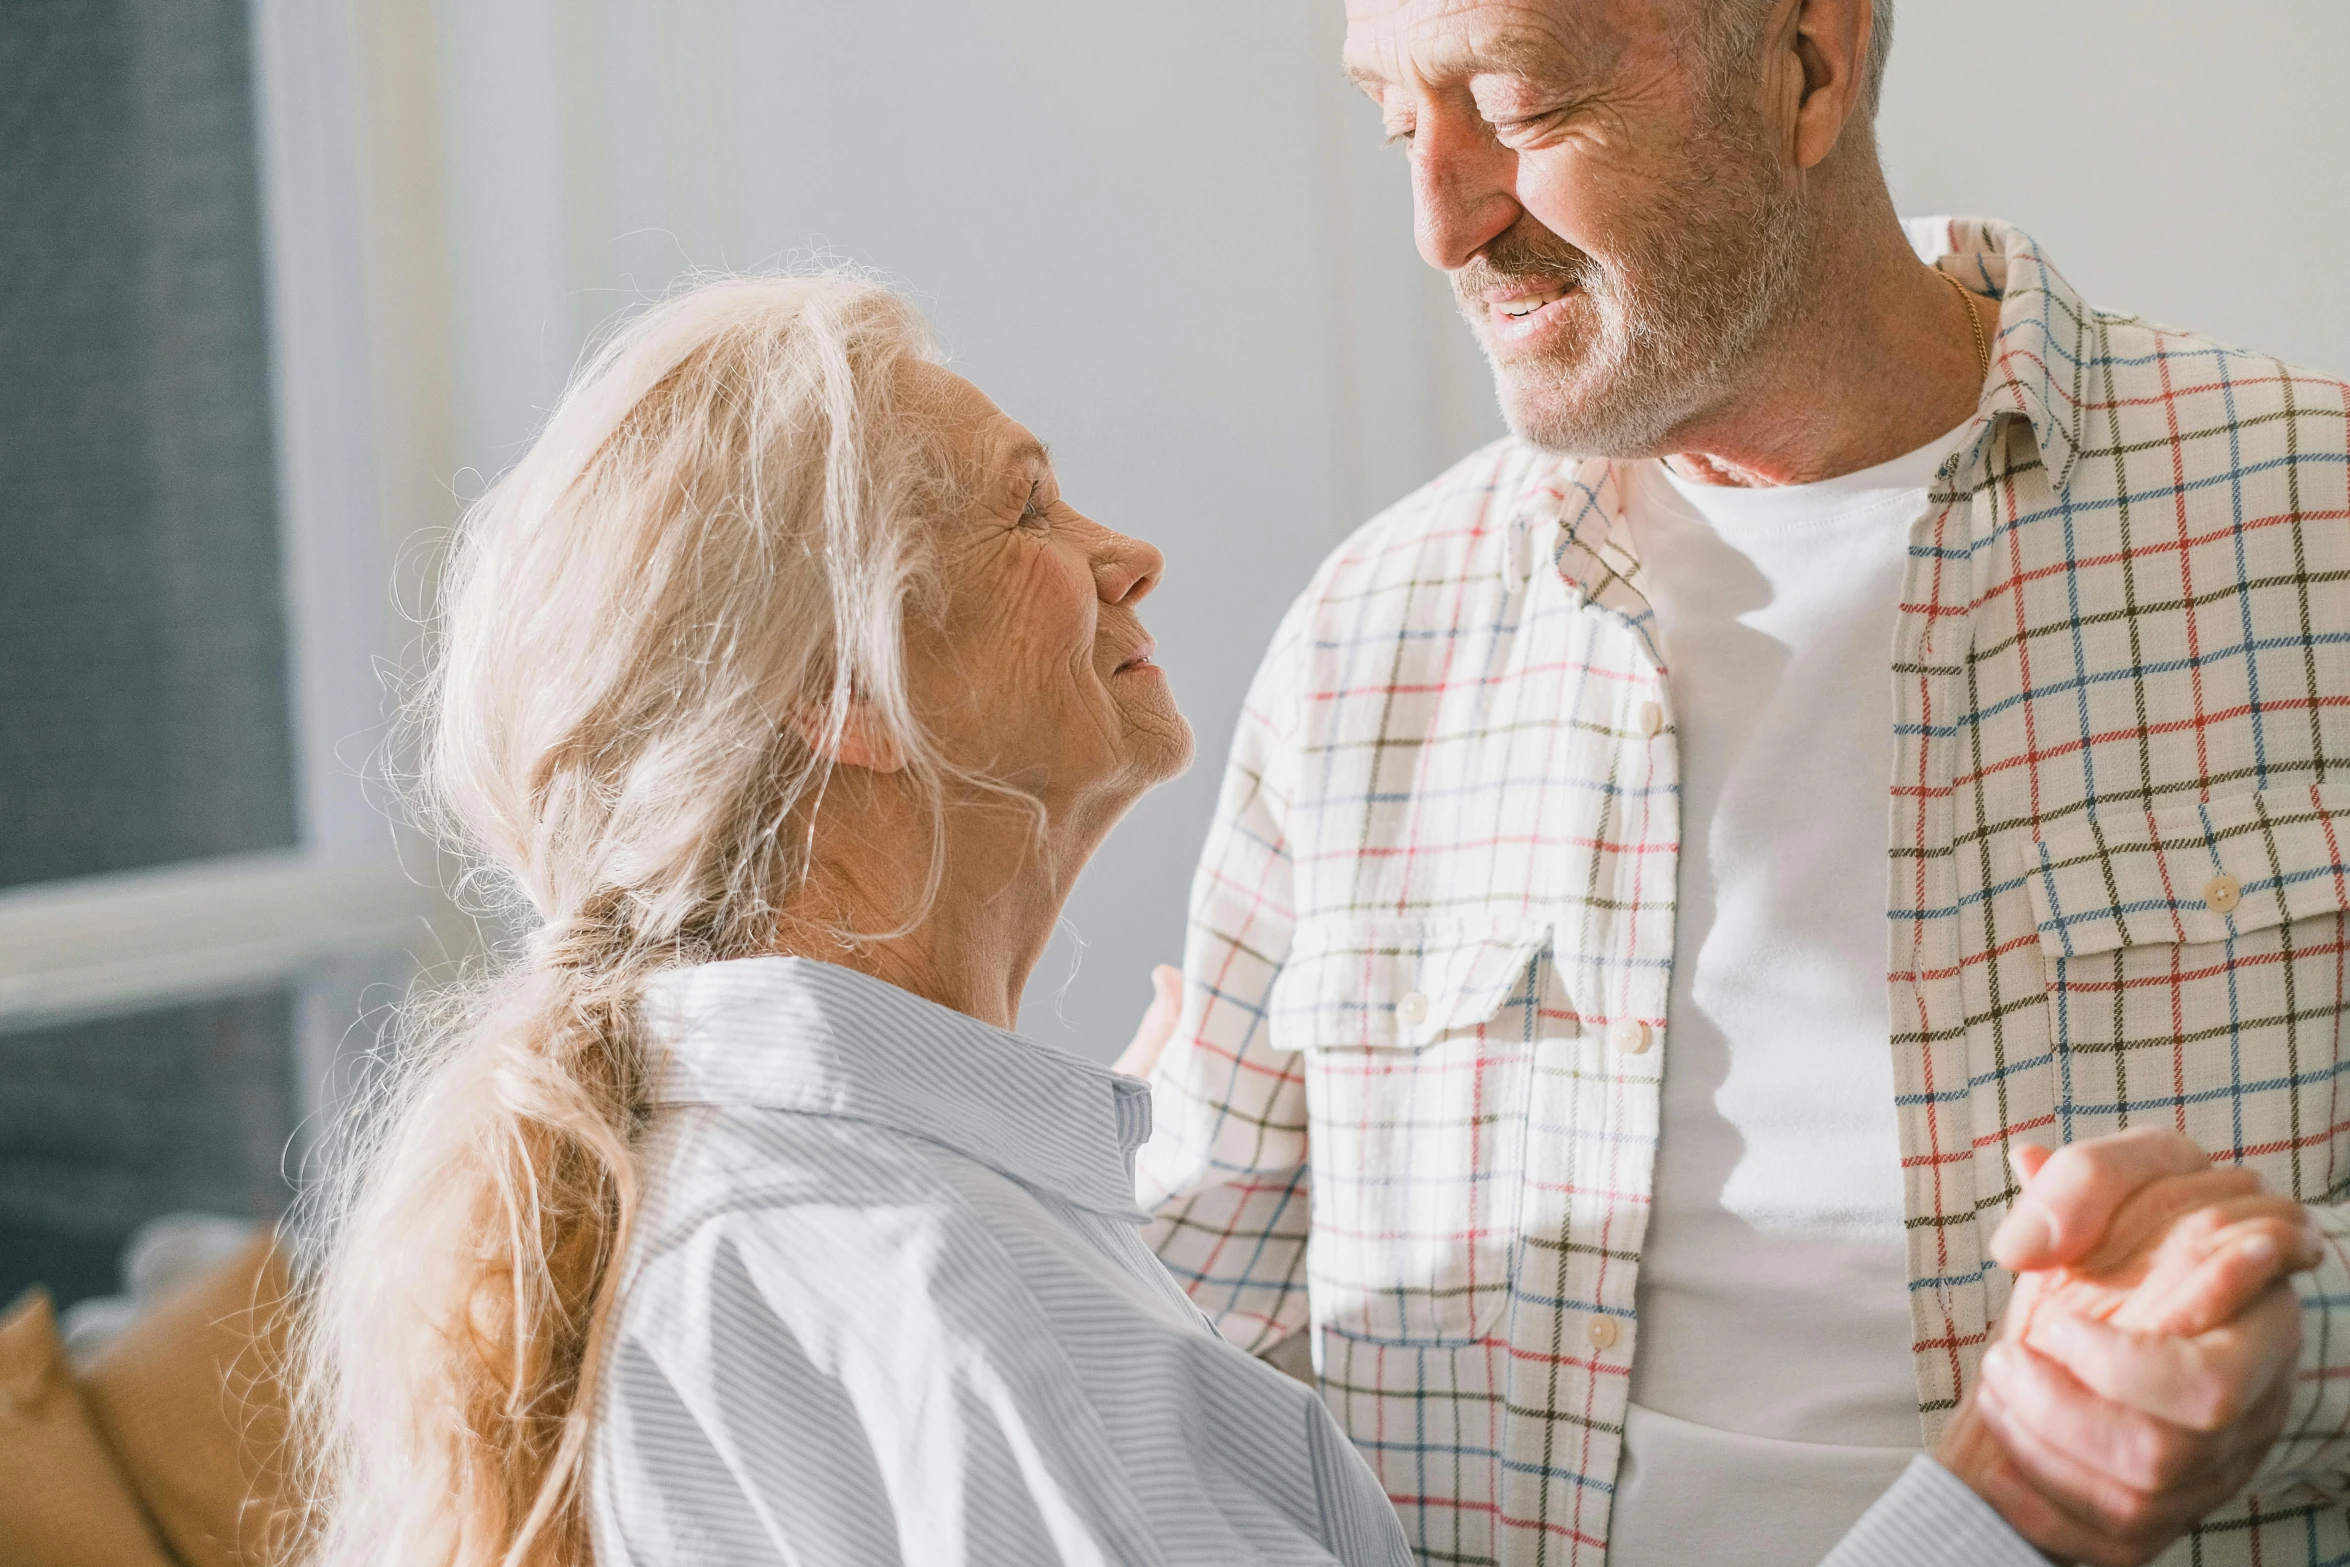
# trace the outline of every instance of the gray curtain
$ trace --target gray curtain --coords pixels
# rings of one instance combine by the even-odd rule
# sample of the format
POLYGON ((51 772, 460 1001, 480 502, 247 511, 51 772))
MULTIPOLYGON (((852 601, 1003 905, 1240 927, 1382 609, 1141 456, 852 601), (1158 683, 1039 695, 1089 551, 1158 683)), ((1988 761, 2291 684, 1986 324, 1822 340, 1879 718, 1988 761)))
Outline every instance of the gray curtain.
POLYGON ((296 831, 273 474, 248 32, 243 0, 8 0, 0 6, 0 886, 293 844, 296 831))
MULTIPOLYGON (((0 0, 0 887, 294 844, 297 837, 273 466, 249 44, 244 0, 0 0)), ((281 992, 0 1037, 0 1301, 38 1281, 63 1301, 114 1290, 117 1253, 133 1225, 165 1211, 195 1209, 264 1218, 285 1205, 278 1160, 292 1126, 291 1001, 281 992)))

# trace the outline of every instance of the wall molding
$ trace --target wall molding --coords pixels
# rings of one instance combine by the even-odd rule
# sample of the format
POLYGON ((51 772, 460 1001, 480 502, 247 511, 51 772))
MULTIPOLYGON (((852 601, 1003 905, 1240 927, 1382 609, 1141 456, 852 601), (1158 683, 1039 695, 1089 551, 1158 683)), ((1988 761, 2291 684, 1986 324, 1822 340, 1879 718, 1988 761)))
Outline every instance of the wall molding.
POLYGON ((475 927, 440 893, 393 859, 335 865, 291 853, 235 857, 0 891, 0 1033, 160 1007, 301 981, 320 962, 355 952, 406 953, 420 966, 438 966, 475 949, 475 927))

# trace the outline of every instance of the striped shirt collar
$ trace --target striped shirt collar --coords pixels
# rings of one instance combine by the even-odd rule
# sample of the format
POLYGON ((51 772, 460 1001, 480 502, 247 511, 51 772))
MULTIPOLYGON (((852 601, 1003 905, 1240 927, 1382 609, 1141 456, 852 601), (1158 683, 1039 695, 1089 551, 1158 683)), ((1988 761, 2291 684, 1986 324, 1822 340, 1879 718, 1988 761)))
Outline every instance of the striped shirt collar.
POLYGON ((652 1097, 657 1106, 710 1105, 836 1117, 875 1124, 940 1144, 1074 1205, 1139 1221, 1132 1175, 1134 1153, 1151 1133, 1149 1087, 1097 1064, 996 1028, 855 971, 802 958, 771 956, 690 966, 657 974, 645 987, 643 1018, 662 1057, 652 1097))

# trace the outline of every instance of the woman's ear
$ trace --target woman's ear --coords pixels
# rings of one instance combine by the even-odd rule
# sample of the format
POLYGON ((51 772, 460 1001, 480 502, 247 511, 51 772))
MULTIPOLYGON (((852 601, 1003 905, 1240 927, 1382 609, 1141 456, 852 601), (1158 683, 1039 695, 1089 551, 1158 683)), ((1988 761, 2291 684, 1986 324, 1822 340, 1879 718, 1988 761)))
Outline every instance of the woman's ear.
POLYGON ((810 749, 839 765, 880 773, 896 773, 906 764, 902 750, 865 702, 852 701, 836 735, 832 733, 821 708, 801 708, 794 721, 800 735, 810 749))

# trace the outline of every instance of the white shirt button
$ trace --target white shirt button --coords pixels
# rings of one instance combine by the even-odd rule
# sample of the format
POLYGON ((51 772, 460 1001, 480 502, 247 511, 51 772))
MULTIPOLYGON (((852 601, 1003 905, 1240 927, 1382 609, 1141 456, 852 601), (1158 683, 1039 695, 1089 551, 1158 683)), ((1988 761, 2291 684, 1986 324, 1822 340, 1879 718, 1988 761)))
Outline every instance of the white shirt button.
POLYGON ((2241 901, 2241 883, 2232 876, 2223 873, 2212 878, 2206 885, 2203 892, 2204 901, 2212 911, 2224 915, 2234 910, 2241 901))
POLYGON ((1661 705, 1653 701, 1643 701, 1638 711, 1638 724, 1643 736, 1652 738, 1664 730, 1665 716, 1661 705))
POLYGON ((1414 990, 1402 995, 1397 1004, 1397 1015, 1400 1021, 1408 1026, 1417 1026, 1427 1019, 1430 1007, 1429 998, 1422 992, 1414 990))
POLYGON ((1647 1052, 1652 1041, 1651 1030, 1647 1024, 1635 1018, 1620 1018, 1608 1027, 1607 1038, 1610 1047, 1621 1054, 1637 1055, 1647 1052))
POLYGON ((1586 1335, 1590 1344, 1596 1349, 1604 1351, 1615 1346, 1620 1336, 1616 1322, 1611 1317, 1595 1314, 1587 1318, 1586 1335))

